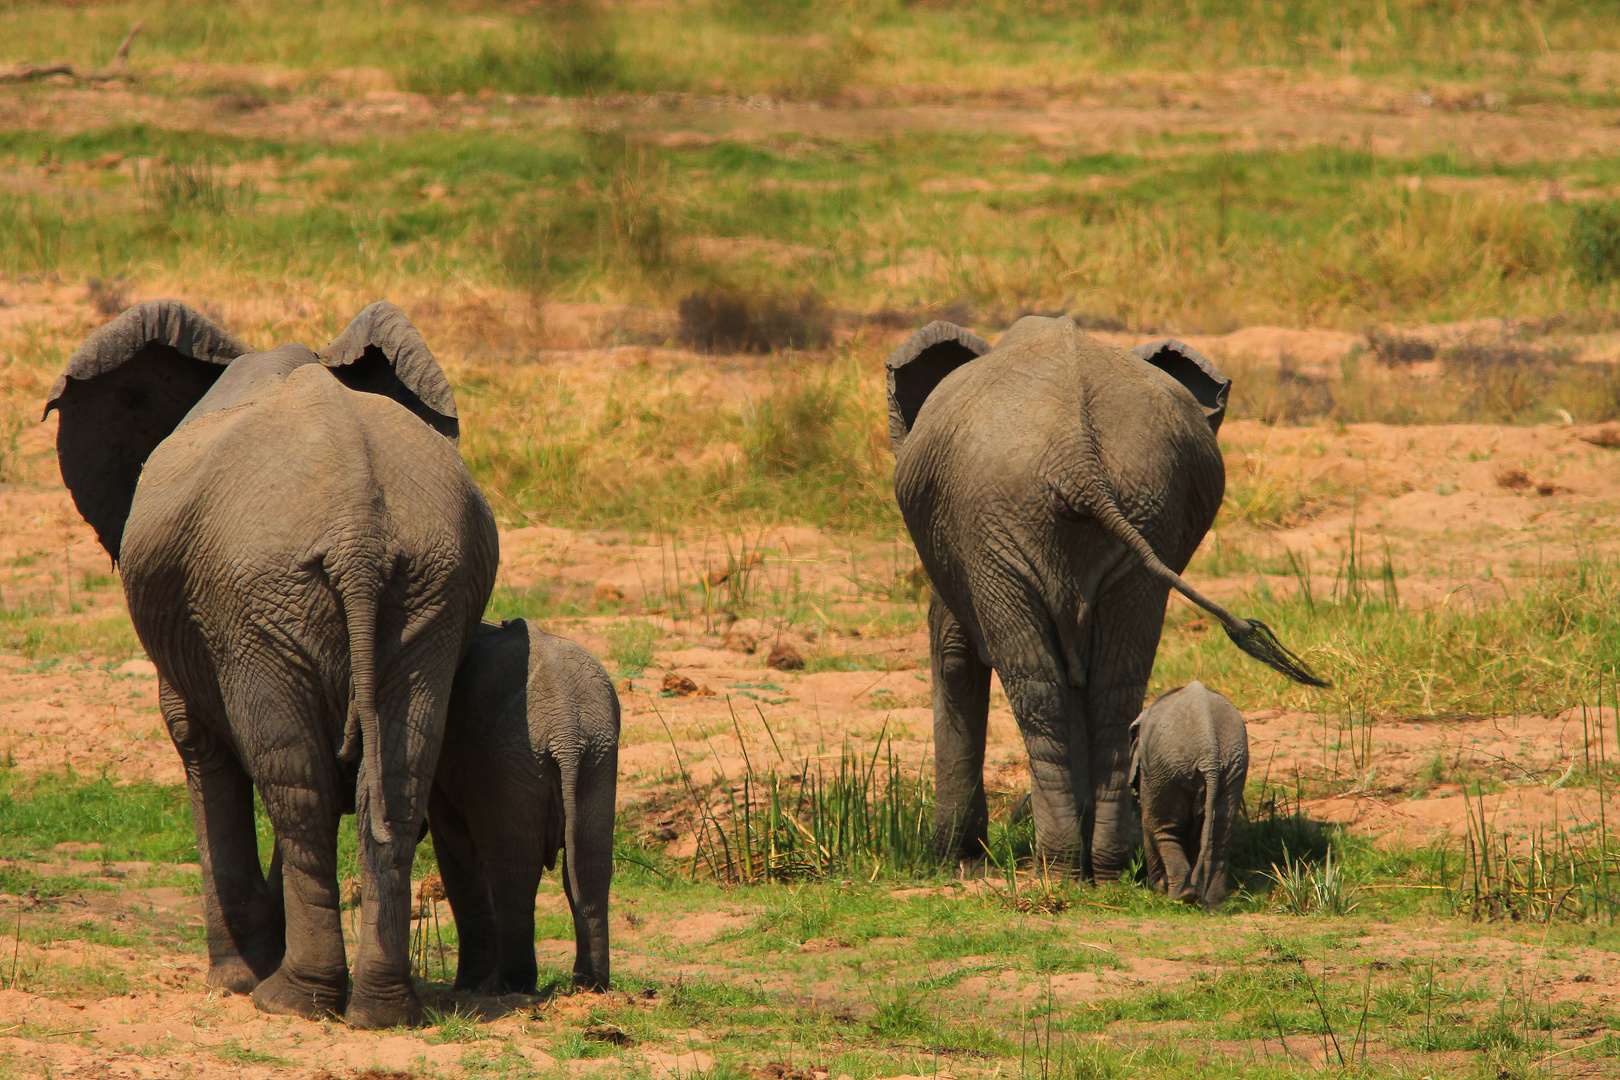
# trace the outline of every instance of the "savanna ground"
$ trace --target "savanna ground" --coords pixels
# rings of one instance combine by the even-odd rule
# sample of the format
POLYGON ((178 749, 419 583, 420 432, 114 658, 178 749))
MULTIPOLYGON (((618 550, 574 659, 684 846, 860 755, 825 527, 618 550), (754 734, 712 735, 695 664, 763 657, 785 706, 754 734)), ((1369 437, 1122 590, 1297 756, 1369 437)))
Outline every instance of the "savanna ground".
POLYGON ((1620 1074, 1619 852, 1606 818, 1619 777, 1620 495, 1620 20, 1597 0, 847 3, 680 0, 589 3, 0 3, 0 349, 0 1076, 582 1075, 770 1077, 1603 1076, 1620 1074), (452 993, 455 930, 429 888, 418 936, 429 1029, 380 1033, 255 1014, 247 1000, 206 991, 195 851, 180 776, 113 570, 60 487, 42 399, 75 343, 130 301, 181 297, 257 345, 325 342, 373 298, 404 306, 452 375, 463 417, 462 451, 502 522, 503 568, 491 615, 524 614, 595 649, 619 679, 625 714, 612 993, 568 994, 571 933, 557 883, 543 884, 537 930, 544 994, 496 1001, 452 993), (992 698, 993 850, 973 875, 930 868, 920 849, 930 755, 925 590, 891 501, 880 361, 909 330, 939 315, 992 335, 1025 312, 1063 312, 1126 346, 1174 332, 1235 376, 1225 508, 1188 575, 1242 612, 1264 618, 1336 686, 1307 692, 1242 659, 1196 611, 1172 602, 1151 693, 1197 677, 1228 693, 1249 716, 1253 758, 1234 898, 1215 916, 1183 910, 1129 883, 1100 888, 1042 880, 1005 812, 1028 778, 1005 699, 992 698), (803 668, 765 666, 786 645, 803 668))

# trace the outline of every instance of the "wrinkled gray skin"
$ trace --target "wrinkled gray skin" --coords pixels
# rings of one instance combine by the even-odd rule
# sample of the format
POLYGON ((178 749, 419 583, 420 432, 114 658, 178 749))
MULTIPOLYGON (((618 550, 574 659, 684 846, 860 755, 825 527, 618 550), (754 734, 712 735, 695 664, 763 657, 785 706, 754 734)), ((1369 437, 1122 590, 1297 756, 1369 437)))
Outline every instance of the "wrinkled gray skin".
POLYGON ((1249 758, 1244 718, 1229 700, 1196 681, 1158 697, 1132 725, 1134 778, 1140 803, 1145 867, 1149 885, 1185 903, 1200 903, 1207 909, 1218 907, 1228 893, 1228 867, 1234 826, 1241 808, 1249 758))
POLYGON ((1216 438, 1228 383, 1197 354, 1176 343, 1155 343, 1146 359, 1089 337, 1068 318, 1029 317, 1016 322, 993 348, 963 329, 938 321, 920 331, 889 358, 891 440, 896 452, 896 498, 934 591, 929 613, 936 754, 936 846, 942 857, 977 858, 988 827, 982 769, 991 669, 1003 685, 1030 756, 1037 850, 1046 862, 1104 880, 1117 879, 1131 857, 1130 723, 1140 710, 1159 638, 1168 592, 1173 587, 1218 617, 1235 640, 1301 681, 1318 682, 1258 624, 1240 619, 1194 592, 1179 576, 1220 507, 1225 473, 1216 438))
POLYGON ((455 918, 460 943, 456 989, 534 993, 537 975, 534 942, 535 895, 542 874, 563 851, 563 885, 574 917, 576 934, 575 986, 606 991, 609 979, 608 901, 612 870, 620 709, 617 695, 603 666, 581 646, 535 629, 522 619, 481 626, 455 680, 445 738, 430 801, 429 820, 443 884, 455 918))
POLYGON ((371 306, 320 356, 297 344, 258 354, 184 305, 162 301, 138 305, 97 331, 73 356, 46 409, 59 409, 58 453, 66 486, 120 568, 132 622, 159 675, 160 708, 186 772, 203 875, 210 986, 251 994, 260 1010, 308 1016, 340 1015, 359 1028, 420 1023, 423 1012, 411 983, 408 953, 410 868, 427 803, 455 669, 479 622, 498 564, 495 522, 453 444, 457 424, 451 390, 413 326, 389 304, 371 306), (343 813, 357 814, 363 914, 351 985, 339 915, 336 838, 343 813), (275 830, 270 876, 261 873, 254 823, 255 786, 275 830))

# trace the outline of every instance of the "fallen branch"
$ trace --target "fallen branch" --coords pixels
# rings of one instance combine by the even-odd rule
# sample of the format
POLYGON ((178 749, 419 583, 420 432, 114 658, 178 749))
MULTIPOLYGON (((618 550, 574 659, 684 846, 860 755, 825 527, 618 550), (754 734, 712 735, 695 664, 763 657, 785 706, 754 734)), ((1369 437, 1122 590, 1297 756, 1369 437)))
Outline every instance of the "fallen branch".
POLYGON ((132 43, 144 24, 135 22, 114 53, 112 64, 108 69, 81 72, 70 63, 23 64, 0 70, 0 83, 28 82, 56 75, 64 75, 79 82, 136 81, 136 76, 124 69, 132 43))

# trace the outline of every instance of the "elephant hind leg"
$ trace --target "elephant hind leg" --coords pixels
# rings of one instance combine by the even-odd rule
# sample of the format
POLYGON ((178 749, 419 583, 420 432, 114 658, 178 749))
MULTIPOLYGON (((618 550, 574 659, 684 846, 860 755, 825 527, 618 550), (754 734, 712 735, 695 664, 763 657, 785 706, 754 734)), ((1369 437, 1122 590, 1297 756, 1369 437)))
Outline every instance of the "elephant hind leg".
POLYGON ((286 944, 280 854, 273 855, 269 877, 261 873, 257 841, 252 780, 229 748, 188 711, 178 692, 165 680, 160 683, 160 708, 185 771, 204 882, 204 914, 209 960, 207 985, 234 993, 248 993, 280 966, 286 944))
POLYGON ((929 618, 935 748, 936 817, 933 848, 941 861, 982 859, 988 837, 988 813, 983 777, 991 668, 983 662, 968 632, 936 594, 930 603, 929 618))

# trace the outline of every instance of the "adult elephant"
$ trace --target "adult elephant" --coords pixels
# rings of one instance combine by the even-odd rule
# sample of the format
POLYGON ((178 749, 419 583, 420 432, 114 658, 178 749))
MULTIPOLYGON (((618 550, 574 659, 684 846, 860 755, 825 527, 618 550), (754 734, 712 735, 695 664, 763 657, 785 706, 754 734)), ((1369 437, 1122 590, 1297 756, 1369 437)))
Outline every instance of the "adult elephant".
POLYGON ((886 361, 897 501, 934 590, 929 613, 936 756, 936 846, 942 858, 981 856, 987 828, 983 767, 991 670, 997 672, 1029 751, 1037 848, 1044 860, 1105 881, 1119 877, 1131 853, 1130 724, 1141 708, 1172 587, 1218 618, 1240 648, 1299 682, 1325 686, 1260 623, 1238 618, 1193 590, 1179 576, 1220 508, 1225 468, 1215 439, 1229 383, 1199 354, 1176 342, 1161 342, 1133 354, 1087 336, 1068 318, 1027 317, 1009 329, 994 348, 961 327, 937 320, 910 337, 886 361))
POLYGON ((70 359, 45 408, 60 411, 57 447, 63 478, 77 506, 121 569, 131 620, 158 673, 161 712, 186 771, 203 876, 210 985, 252 995, 260 1010, 309 1016, 340 1015, 357 1028, 419 1023, 422 1014, 408 962, 410 869, 433 778, 453 675, 478 625, 496 574, 497 538, 492 515, 454 447, 459 428, 451 388, 417 331, 396 307, 373 303, 319 355, 298 344, 258 353, 183 304, 160 300, 135 306, 91 335, 70 359), (363 917, 351 988, 339 915, 336 836, 344 812, 357 814, 363 917), (255 786, 275 830, 269 877, 261 872, 254 825, 255 786))

